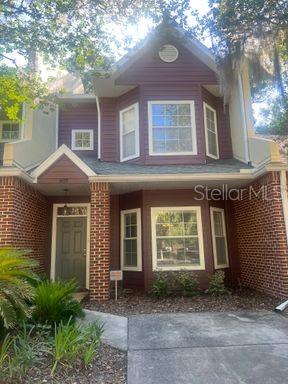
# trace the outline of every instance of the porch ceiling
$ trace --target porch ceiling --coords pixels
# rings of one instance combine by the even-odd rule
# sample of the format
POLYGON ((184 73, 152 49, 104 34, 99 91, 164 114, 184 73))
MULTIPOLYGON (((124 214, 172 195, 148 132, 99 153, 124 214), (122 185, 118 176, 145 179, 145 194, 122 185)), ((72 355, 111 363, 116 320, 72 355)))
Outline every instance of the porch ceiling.
POLYGON ((87 184, 82 184, 84 183, 78 184, 61 183, 55 184, 36 184, 36 187, 39 192, 46 196, 90 196, 90 191, 89 184, 87 181, 87 184), (67 189, 68 191, 66 192, 63 190, 67 189))

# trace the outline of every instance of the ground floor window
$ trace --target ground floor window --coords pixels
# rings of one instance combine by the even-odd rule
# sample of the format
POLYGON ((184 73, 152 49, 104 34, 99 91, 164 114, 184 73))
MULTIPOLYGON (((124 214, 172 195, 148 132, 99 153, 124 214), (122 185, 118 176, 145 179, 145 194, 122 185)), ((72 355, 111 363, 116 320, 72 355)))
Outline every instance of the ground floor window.
POLYGON ((133 209, 131 210, 127 210, 121 211, 121 264, 122 270, 142 271, 141 241, 141 209, 133 209))
POLYGON ((223 209, 213 207, 210 209, 211 217, 212 234, 213 240, 213 249, 215 268, 224 268, 229 267, 228 255, 227 244, 227 239, 225 222, 225 218, 224 209, 223 209))
POLYGON ((152 242, 153 264, 153 270, 169 270, 192 269, 198 270, 205 269, 201 215, 201 207, 162 207, 160 208, 151 208, 152 224, 152 242))

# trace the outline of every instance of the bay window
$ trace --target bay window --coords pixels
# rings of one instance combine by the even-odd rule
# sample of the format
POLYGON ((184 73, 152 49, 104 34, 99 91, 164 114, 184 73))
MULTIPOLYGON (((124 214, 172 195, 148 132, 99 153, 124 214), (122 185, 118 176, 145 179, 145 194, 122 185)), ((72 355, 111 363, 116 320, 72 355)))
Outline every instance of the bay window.
POLYGON ((151 208, 152 240, 153 270, 172 270, 191 269, 200 270, 205 269, 203 241, 201 214, 201 207, 166 207, 164 208, 151 208))
POLYGON ((7 141, 16 140, 20 139, 20 125, 18 122, 8 121, 0 121, 0 139, 3 140, 7 141))
POLYGON ((188 154, 192 155, 197 153, 196 136, 195 110, 194 105, 194 101, 148 101, 149 135, 149 151, 150 155, 175 155, 188 154))

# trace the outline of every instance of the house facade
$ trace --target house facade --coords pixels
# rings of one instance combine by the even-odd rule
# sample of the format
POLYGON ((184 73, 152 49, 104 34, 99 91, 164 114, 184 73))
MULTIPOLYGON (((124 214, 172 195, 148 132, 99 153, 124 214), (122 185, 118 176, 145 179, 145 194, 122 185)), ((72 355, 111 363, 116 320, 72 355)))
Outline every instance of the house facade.
POLYGON ((123 270, 123 287, 149 291, 157 274, 162 271, 191 270, 199 279, 202 288, 206 288, 211 275, 218 269, 224 270, 229 284, 251 287, 279 297, 288 296, 288 249, 287 245, 288 215, 286 161, 281 158, 277 143, 254 136, 248 72, 244 62, 232 83, 228 102, 224 103, 217 66, 210 51, 197 40, 185 36, 184 32, 175 26, 161 25, 130 53, 118 62, 111 75, 94 78, 95 95, 85 94, 76 80, 66 79, 70 88, 54 111, 31 111, 27 106, 22 126, 12 122, 0 121, 0 247, 12 246, 31 250, 31 256, 39 261, 39 270, 54 279, 76 279, 80 288, 89 290, 91 300, 105 300, 109 298, 110 270, 123 270))

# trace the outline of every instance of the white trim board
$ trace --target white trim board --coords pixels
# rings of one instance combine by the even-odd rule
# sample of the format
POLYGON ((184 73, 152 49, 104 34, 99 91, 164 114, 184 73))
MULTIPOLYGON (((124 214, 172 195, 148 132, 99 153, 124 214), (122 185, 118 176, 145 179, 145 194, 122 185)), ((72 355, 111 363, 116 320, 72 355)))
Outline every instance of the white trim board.
MULTIPOLYGON (((51 280, 55 281, 56 259, 56 255, 57 233, 57 209, 60 207, 64 207, 65 203, 53 204, 52 225, 52 230, 51 253, 51 259, 50 276, 51 280)), ((71 207, 76 206, 87 207, 87 215, 84 216, 87 217, 87 230, 86 253, 86 288, 89 289, 90 264, 90 226, 91 224, 90 203, 67 203, 68 208, 70 205, 71 207)), ((81 215, 77 216, 78 217, 81 217, 81 215)), ((69 216, 72 217, 76 217, 76 216, 69 216)))
POLYGON ((89 177, 94 176, 96 176, 95 172, 89 167, 88 167, 86 163, 79 158, 73 151, 64 144, 63 144, 33 171, 31 174, 32 177, 35 178, 35 182, 37 182, 37 178, 49 168, 54 163, 62 156, 65 155, 89 177))

